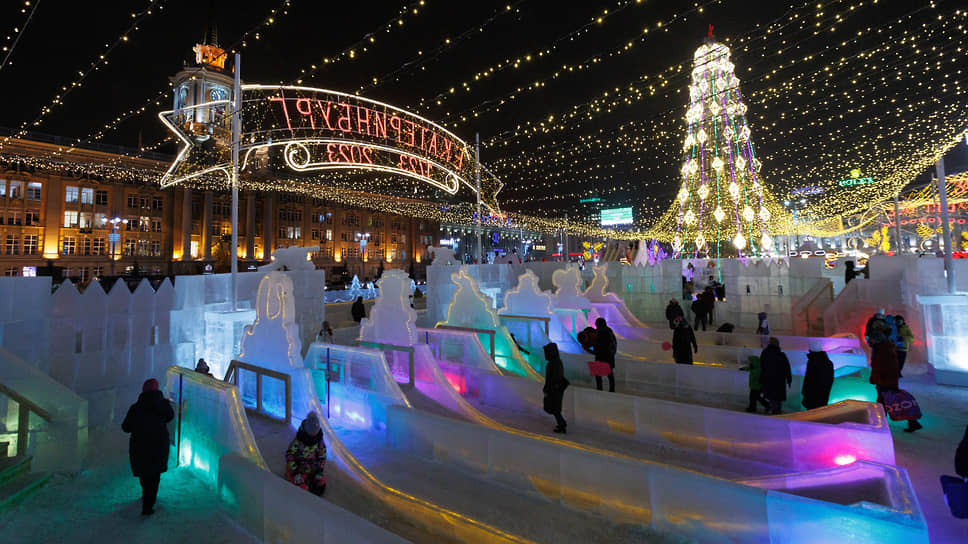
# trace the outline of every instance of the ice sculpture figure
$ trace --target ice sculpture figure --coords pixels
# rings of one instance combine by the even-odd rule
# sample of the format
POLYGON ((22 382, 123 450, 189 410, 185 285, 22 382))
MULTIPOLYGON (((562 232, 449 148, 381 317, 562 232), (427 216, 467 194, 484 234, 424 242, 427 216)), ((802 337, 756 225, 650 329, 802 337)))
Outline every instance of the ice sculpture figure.
POLYGON ((539 279, 532 270, 527 270, 519 277, 518 286, 506 292, 504 299, 504 307, 499 313, 505 314, 531 316, 551 316, 552 297, 538 288, 539 279))
POLYGON ((429 247, 428 252, 434 256, 433 260, 431 264, 436 265, 456 265, 461 264, 455 255, 455 251, 451 248, 441 247, 429 247))
POLYGON ((586 290, 584 295, 590 302, 597 302, 612 301, 613 299, 608 296, 607 290, 608 284, 607 273, 607 264, 593 265, 594 278, 592 282, 586 290))
POLYGON ((315 266, 311 260, 310 254, 319 252, 319 245, 308 247, 298 247, 280 248, 273 251, 272 256, 272 262, 257 269, 261 272, 266 272, 284 269, 292 271, 297 270, 314 270, 315 266))
POLYGON ((361 327, 361 339, 365 341, 407 346, 416 345, 416 311, 410 307, 409 298, 409 288, 410 282, 407 273, 401 270, 394 269, 385 271, 378 283, 380 289, 369 317, 362 320, 361 327))
POLYGON ((245 327, 241 347, 240 360, 281 370, 287 367, 300 369, 303 365, 300 354, 298 329, 295 323, 294 301, 292 295, 293 287, 292 280, 284 274, 277 272, 270 272, 260 282, 257 296, 256 319, 253 324, 245 327), (284 353, 285 360, 279 360, 284 353))
POLYGON ((572 263, 567 265, 564 269, 554 270, 552 277, 552 282, 556 289, 554 296, 553 303, 554 308, 559 309, 591 309, 590 301, 580 293, 579 286, 581 282, 581 276, 577 264, 572 263))
POLYGON ((458 287, 447 310, 446 325, 485 329, 493 329, 499 326, 500 322, 495 311, 491 306, 490 300, 480 289, 476 280, 464 268, 451 275, 451 279, 458 287))

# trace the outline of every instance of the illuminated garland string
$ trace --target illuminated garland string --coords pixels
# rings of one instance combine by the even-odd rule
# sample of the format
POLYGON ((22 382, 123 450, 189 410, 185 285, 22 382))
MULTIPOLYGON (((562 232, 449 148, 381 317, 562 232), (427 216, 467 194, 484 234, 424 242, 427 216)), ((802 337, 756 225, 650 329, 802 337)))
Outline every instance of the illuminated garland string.
MULTIPOLYGON (((16 35, 12 44, 3 46, 1 51, 5 52, 2 62, 0 62, 0 72, 7 65, 19 41, 33 17, 40 3, 40 0, 36 0, 25 21, 20 27, 14 27, 13 32, 16 35)), ((25 7, 20 12, 25 13, 27 8, 31 4, 30 0, 24 2, 25 7)), ((12 38, 9 34, 6 38, 7 42, 12 38)))
POLYGON ((32 120, 23 122, 18 129, 17 136, 22 136, 27 133, 26 126, 39 126, 50 113, 58 106, 62 106, 65 98, 75 89, 79 88, 91 73, 100 69, 102 65, 106 64, 111 53, 118 47, 129 40, 129 35, 138 29, 141 23, 154 12, 161 11, 164 5, 164 0, 151 0, 145 9, 131 14, 133 21, 117 39, 110 43, 105 45, 105 49, 94 59, 86 69, 79 70, 77 76, 69 83, 62 86, 60 93, 53 98, 48 105, 42 107, 40 113, 32 120))
MULTIPOLYGON (((317 75, 323 68, 328 67, 347 59, 356 59, 360 54, 368 52, 372 44, 376 43, 376 36, 382 31, 389 33, 395 29, 404 26, 407 17, 418 15, 425 4, 425 0, 418 0, 402 7, 396 15, 392 17, 372 31, 366 33, 360 39, 333 55, 321 58, 318 62, 300 70, 300 75, 295 79, 290 81, 289 84, 301 84, 317 75)), ((285 84, 281 80, 279 84, 285 84)))
MULTIPOLYGON (((113 131, 124 121, 143 114, 153 105, 160 106, 170 91, 171 83, 169 83, 169 87, 157 94, 148 98, 142 103, 120 114, 97 131, 83 138, 78 138, 71 146, 100 140, 113 131)), ((233 44, 229 46, 223 55, 233 54, 237 52, 236 47, 242 50, 248 45, 247 38, 254 35, 260 35, 262 29, 274 24, 280 14, 287 15, 292 0, 282 0, 280 4, 274 8, 258 23, 243 33, 233 44)), ((194 70, 199 73, 203 67, 199 67, 194 70)))

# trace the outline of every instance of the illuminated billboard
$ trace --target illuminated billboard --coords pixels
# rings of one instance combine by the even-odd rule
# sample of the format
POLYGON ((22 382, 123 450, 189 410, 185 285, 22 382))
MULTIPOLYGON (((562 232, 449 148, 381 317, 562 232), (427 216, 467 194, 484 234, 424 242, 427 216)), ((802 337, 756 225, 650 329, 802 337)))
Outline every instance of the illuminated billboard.
POLYGON ((633 224, 633 212, 631 207, 625 207, 627 208, 605 209, 601 210, 600 215, 602 227, 633 224))

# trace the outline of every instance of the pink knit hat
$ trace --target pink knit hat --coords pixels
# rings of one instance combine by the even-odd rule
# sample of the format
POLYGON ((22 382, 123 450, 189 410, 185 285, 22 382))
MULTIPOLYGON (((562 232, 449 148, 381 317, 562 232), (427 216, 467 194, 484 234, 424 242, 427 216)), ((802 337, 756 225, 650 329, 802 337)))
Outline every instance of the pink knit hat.
POLYGON ((145 381, 143 385, 142 392, 156 391, 160 390, 160 386, 158 380, 154 378, 152 378, 145 381))

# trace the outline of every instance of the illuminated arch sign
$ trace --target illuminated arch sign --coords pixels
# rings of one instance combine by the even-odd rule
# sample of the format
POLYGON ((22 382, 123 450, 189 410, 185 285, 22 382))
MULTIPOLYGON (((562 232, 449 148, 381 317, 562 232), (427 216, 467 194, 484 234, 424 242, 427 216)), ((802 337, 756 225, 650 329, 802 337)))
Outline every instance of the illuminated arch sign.
MULTIPOLYGON (((420 116, 384 103, 335 91, 304 87, 259 85, 242 85, 240 169, 244 173, 272 148, 278 148, 287 167, 296 173, 340 169, 360 169, 387 172, 416 179, 455 195, 462 185, 475 192, 474 176, 476 168, 471 148, 450 131, 420 116)), ((186 113, 186 109, 222 107, 229 101, 218 101, 160 114, 160 118, 186 145, 162 180, 163 187, 215 171, 230 168, 230 116, 226 115, 221 126, 206 126, 202 132, 186 113)))

